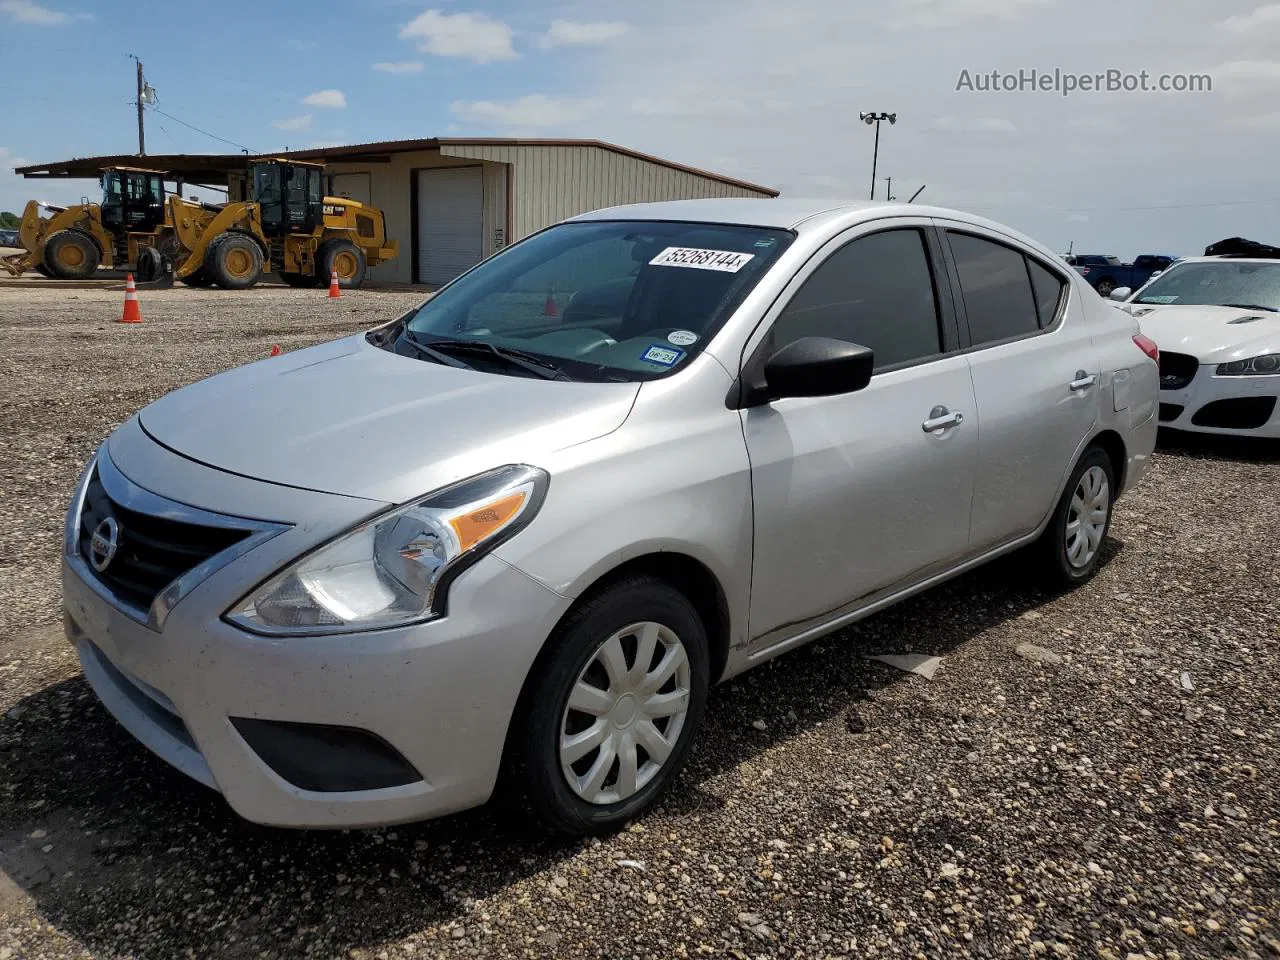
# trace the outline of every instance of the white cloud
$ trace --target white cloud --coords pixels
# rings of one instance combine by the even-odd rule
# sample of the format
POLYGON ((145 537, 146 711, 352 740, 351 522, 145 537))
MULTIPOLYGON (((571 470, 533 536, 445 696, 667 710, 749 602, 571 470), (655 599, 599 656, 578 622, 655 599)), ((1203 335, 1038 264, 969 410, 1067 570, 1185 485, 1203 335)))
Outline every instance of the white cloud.
POLYGON ((414 41, 420 51, 439 56, 466 58, 478 63, 515 59, 519 57, 512 44, 512 28, 504 22, 492 19, 481 13, 467 13, 446 14, 432 8, 401 27, 399 38, 414 41))
POLYGON ((929 126, 937 131, 964 133, 999 133, 1016 132, 1017 128, 1009 119, 1002 117, 986 117, 968 118, 942 117, 932 121, 929 126))
POLYGON ((63 25, 71 21, 72 17, 68 14, 41 6, 31 0, 0 0, 0 13, 18 22, 32 25, 47 26, 56 26, 63 25))
POLYGON ((347 107, 347 102, 343 92, 336 89, 326 89, 311 93, 302 99, 302 103, 306 105, 324 108, 341 109, 347 107))
POLYGON ((587 118, 597 106, 596 101, 552 98, 536 93, 509 101, 456 101, 450 104, 450 111, 463 122, 478 126, 512 128, 535 128, 556 127, 581 121, 587 118))
POLYGON ((1088 215, 1077 213, 1069 214, 1066 219, 1070 222, 1081 223, 1089 222, 1090 219, 1088 215))
POLYGON ((1232 90, 1237 93, 1257 91, 1257 85, 1271 86, 1280 83, 1280 60, 1236 60, 1219 64, 1207 71, 1216 81, 1222 78, 1238 82, 1230 85, 1232 90), (1249 84, 1256 85, 1250 89, 1249 84))
POLYGON ((299 131, 309 129, 313 119, 313 114, 306 114, 273 122, 272 126, 278 129, 286 131, 299 131))
POLYGON ((1233 117, 1230 122, 1235 126, 1259 128, 1280 128, 1280 112, 1233 117))
POLYGON ((553 19, 547 32, 539 38, 538 44, 542 49, 547 50, 562 46, 576 46, 604 44, 621 37, 631 31, 631 25, 621 21, 591 22, 579 22, 553 19))
POLYGON ((1217 24, 1220 29, 1239 34, 1250 34, 1259 29, 1271 25, 1280 27, 1280 3, 1275 3, 1258 7, 1247 14, 1239 14, 1228 17, 1217 24))
POLYGON ((373 70, 390 74, 412 74, 421 72, 425 65, 420 61, 403 61, 401 62, 379 62, 372 65, 373 70))

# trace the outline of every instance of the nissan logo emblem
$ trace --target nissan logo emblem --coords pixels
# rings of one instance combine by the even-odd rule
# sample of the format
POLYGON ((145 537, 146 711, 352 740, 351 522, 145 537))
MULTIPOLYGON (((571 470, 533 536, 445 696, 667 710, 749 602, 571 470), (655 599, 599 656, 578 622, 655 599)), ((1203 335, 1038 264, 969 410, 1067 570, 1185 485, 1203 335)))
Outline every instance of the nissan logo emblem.
POLYGON ((113 517, 107 517, 94 529, 89 542, 89 560, 94 569, 101 574, 108 567, 116 554, 119 544, 119 526, 113 517))

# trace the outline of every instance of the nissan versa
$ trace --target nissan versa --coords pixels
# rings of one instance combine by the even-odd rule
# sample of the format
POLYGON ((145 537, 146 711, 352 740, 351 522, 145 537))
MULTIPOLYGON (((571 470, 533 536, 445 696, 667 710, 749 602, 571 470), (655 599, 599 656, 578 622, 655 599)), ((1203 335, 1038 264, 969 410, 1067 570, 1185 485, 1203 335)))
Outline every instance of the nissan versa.
POLYGON ((165 396, 126 422, 99 448, 77 487, 65 527, 65 626, 97 696, 138 740, 260 824, 350 828, 433 817, 502 797, 519 797, 545 826, 579 835, 612 829, 649 806, 685 762, 713 684, 1012 549, 1027 547, 1054 583, 1079 585, 1095 574, 1115 499, 1144 476, 1156 437, 1157 347, 1048 249, 984 219, 917 205, 726 199, 627 206, 585 214, 532 235, 471 269, 415 310, 372 331, 233 369, 165 396))

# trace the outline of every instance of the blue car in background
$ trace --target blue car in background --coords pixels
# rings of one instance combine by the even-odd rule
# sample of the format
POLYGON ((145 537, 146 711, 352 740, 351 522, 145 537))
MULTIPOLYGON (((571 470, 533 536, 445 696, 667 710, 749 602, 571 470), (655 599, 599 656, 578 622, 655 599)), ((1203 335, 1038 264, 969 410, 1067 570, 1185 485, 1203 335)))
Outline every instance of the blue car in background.
POLYGON ((1069 255, 1064 259, 1072 266, 1093 286, 1102 297, 1109 297, 1112 291, 1119 287, 1127 287, 1135 290, 1147 282, 1154 273, 1167 269, 1177 258, 1170 255, 1147 254, 1137 257, 1133 263, 1125 263, 1115 256, 1105 255, 1069 255))

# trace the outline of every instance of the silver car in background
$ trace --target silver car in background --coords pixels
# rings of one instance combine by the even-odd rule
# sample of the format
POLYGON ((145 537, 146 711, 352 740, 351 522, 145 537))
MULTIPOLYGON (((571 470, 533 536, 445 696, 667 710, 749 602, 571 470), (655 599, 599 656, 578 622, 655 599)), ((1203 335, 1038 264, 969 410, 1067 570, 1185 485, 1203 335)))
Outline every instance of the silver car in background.
POLYGON ((346 828, 424 819, 514 795, 546 826, 578 835, 611 830, 648 807, 685 761, 713 684, 1007 552, 1026 547, 1053 584, 1080 585, 1095 574, 1116 498, 1143 477, 1156 439, 1157 348, 1050 250, 986 219, 917 205, 740 199, 673 202, 605 209, 547 228, 479 264, 409 314, 369 332, 234 369, 162 397, 117 429, 88 465, 67 516, 63 578, 67 632, 102 703, 145 745, 260 824, 346 828))

